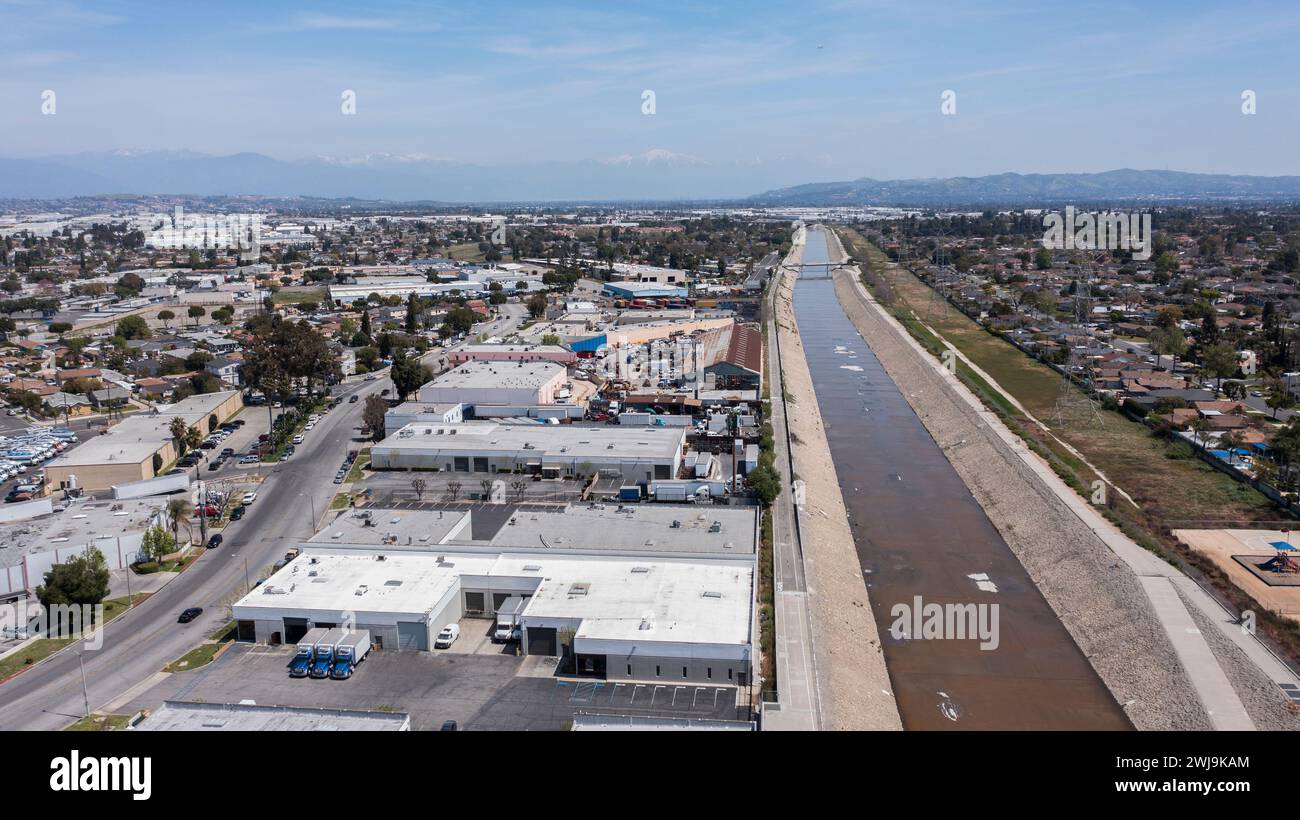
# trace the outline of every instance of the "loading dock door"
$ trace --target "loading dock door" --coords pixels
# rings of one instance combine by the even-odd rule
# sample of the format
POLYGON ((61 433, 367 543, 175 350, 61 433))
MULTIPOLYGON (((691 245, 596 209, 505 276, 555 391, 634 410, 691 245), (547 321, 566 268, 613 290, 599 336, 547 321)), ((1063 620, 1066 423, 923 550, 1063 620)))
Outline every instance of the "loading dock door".
POLYGON ((284 642, 287 644, 295 644, 303 638, 308 630, 306 618, 302 618, 284 617, 284 642))
POLYGON ((557 656, 557 630, 552 628, 528 627, 527 632, 527 652, 531 655, 557 656))
POLYGON ((428 650, 428 628, 424 623, 416 622, 397 622, 397 626, 399 642, 399 650, 405 651, 410 650, 428 650))

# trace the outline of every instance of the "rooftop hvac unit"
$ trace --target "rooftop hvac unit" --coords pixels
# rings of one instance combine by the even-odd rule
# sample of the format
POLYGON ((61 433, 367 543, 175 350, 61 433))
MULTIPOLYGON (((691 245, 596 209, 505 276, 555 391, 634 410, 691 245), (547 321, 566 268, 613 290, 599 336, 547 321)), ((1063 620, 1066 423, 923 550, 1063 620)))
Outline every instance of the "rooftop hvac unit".
POLYGON ((720 521, 714 521, 711 525, 709 529, 709 533, 716 533, 721 531, 722 526, 720 521))
POLYGON ((675 529, 677 528, 681 528, 681 524, 680 520, 673 520, 670 527, 675 529))

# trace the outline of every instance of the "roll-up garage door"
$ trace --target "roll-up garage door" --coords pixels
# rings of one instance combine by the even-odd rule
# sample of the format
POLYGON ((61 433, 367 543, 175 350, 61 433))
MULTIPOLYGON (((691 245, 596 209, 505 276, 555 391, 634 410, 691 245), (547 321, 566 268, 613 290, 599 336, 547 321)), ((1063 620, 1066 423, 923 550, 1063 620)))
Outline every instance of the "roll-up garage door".
POLYGON ((419 622, 397 622, 397 626, 400 650, 428 650, 428 628, 426 624, 419 622))
POLYGON ((283 617, 284 625, 284 643, 289 644, 295 644, 303 638, 308 630, 307 622, 307 618, 283 617))
POLYGON ((557 630, 553 628, 529 627, 527 631, 527 652, 531 655, 557 656, 557 630))

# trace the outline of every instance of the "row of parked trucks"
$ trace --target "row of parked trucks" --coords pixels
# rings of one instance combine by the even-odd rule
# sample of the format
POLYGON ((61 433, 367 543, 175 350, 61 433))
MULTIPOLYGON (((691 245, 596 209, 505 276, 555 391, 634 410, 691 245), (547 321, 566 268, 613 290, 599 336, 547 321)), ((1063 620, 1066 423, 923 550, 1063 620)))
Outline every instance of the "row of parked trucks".
POLYGON ((365 659, 372 647, 369 630, 355 630, 318 627, 309 630, 298 643, 296 652, 289 665, 289 677, 332 678, 338 680, 350 678, 358 665, 365 659))

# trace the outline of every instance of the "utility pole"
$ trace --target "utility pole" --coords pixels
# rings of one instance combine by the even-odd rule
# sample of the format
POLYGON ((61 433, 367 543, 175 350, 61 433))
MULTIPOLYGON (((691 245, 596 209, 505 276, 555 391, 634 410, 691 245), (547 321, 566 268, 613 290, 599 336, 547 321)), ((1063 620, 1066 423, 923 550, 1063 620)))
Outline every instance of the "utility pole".
POLYGON ((78 657, 81 679, 83 690, 83 696, 85 711, 85 717, 90 717, 90 711, 87 684, 84 669, 84 652, 78 652, 78 657))

